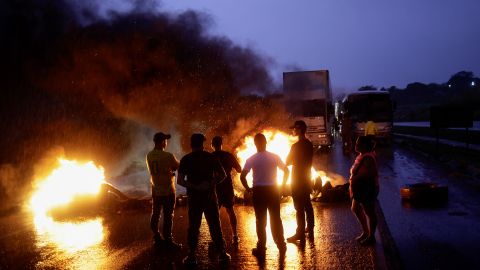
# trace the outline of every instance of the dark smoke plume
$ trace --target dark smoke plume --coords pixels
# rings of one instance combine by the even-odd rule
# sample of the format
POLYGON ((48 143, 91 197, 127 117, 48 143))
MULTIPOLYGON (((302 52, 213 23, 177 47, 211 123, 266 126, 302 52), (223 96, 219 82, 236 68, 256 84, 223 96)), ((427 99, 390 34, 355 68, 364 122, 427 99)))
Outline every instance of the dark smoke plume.
POLYGON ((28 185, 32 178, 34 165, 51 148, 61 146, 68 157, 79 159, 92 159, 106 168, 106 172, 111 175, 118 164, 132 163, 131 152, 136 151, 143 159, 144 149, 138 152, 138 144, 150 147, 151 133, 157 130, 169 131, 180 137, 177 156, 188 149, 188 138, 192 132, 203 132, 210 137, 218 134, 226 136, 227 148, 231 148, 245 135, 267 126, 280 126, 284 120, 283 109, 273 100, 252 94, 265 95, 275 88, 267 70, 269 61, 248 48, 239 47, 226 38, 207 34, 205 15, 191 11, 175 16, 165 13, 147 11, 156 10, 145 4, 153 1, 142 1, 129 12, 123 13, 107 12, 103 14, 96 12, 98 5, 95 1, 73 4, 65 0, 10 0, 0 2, 0 64, 1 106, 0 123, 3 137, 0 143, 1 184, 0 189, 3 199, 16 197, 20 191, 10 187, 28 185), (18 181, 14 186, 10 181, 18 181))

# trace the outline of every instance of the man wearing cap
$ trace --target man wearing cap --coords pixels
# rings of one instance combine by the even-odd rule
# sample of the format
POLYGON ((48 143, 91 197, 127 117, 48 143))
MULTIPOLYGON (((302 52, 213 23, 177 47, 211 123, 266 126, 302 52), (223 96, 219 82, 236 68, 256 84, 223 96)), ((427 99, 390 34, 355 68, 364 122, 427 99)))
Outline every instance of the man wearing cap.
POLYGON ((311 171, 313 155, 313 145, 306 137, 307 124, 303 121, 296 121, 292 127, 294 136, 298 136, 298 141, 294 144, 292 146, 286 160, 286 165, 292 165, 292 174, 291 187, 294 206, 296 210, 296 215, 297 227, 295 235, 287 238, 287 242, 305 241, 305 233, 307 232, 311 238, 313 236, 314 220, 314 213, 310 198, 310 194, 312 190, 311 171), (305 217, 307 221, 307 228, 305 228, 305 217))
POLYGON ((152 188, 152 211, 150 223, 151 229, 154 235, 154 243, 157 245, 164 241, 168 246, 175 247, 181 247, 172 240, 172 227, 175 203, 175 187, 174 182, 175 170, 177 170, 179 163, 173 154, 165 151, 167 144, 167 140, 171 138, 171 135, 160 132, 155 134, 153 140, 155 144, 154 149, 149 152, 146 157, 146 161, 150 175, 150 180, 152 188), (160 214, 162 207, 163 209, 163 240, 158 230, 158 226, 160 214))
POLYGON ((194 265, 197 263, 195 253, 197 247, 202 215, 205 214, 211 237, 219 254, 219 262, 229 262, 230 256, 226 251, 220 223, 217 200, 215 192, 215 185, 226 178, 226 173, 217 158, 211 153, 204 151, 203 145, 205 138, 203 134, 193 134, 191 137, 191 144, 192 152, 186 155, 181 159, 178 171, 178 184, 187 188, 188 204, 188 214, 189 220, 187 240, 189 247, 189 252, 182 262, 188 265, 194 265))
POLYGON ((211 146, 214 150, 213 154, 217 157, 225 171, 227 175, 226 179, 216 185, 216 192, 218 200, 218 204, 219 208, 223 206, 226 210, 229 216, 230 223, 233 235, 232 243, 237 246, 239 240, 237 232, 237 221, 233 206, 234 202, 234 195, 233 182, 231 176, 231 172, 234 168, 239 174, 241 171, 241 167, 234 155, 226 151, 222 151, 222 137, 216 135, 212 140, 211 146))
POLYGON ((252 249, 252 254, 258 258, 264 258, 266 249, 266 236, 267 210, 269 212, 271 232, 273 239, 277 246, 281 255, 285 255, 286 247, 282 221, 280 215, 280 194, 277 182, 277 168, 284 170, 283 187, 286 183, 289 176, 289 169, 283 162, 278 155, 271 153, 266 150, 267 141, 263 134, 259 133, 254 136, 254 141, 257 149, 257 153, 248 158, 245 164, 240 177, 242 184, 248 192, 252 192, 253 203, 256 220, 256 229, 258 241, 256 247, 252 249), (246 177, 251 170, 253 170, 253 188, 249 188, 246 177))

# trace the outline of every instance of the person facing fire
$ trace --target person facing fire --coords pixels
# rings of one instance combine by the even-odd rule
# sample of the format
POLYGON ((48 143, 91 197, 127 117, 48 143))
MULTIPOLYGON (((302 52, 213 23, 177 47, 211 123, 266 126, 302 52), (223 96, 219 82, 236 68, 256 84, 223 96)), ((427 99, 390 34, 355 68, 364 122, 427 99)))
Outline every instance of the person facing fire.
POLYGON ((152 211, 150 225, 152 231, 154 235, 154 244, 158 245, 164 242, 169 246, 180 247, 180 245, 174 242, 172 238, 172 227, 175 203, 175 188, 174 181, 175 171, 178 169, 179 163, 175 156, 171 153, 165 151, 167 144, 167 140, 171 138, 171 135, 160 132, 155 134, 153 140, 155 144, 154 149, 147 154, 146 159, 147 166, 150 174, 150 179, 152 190, 152 211), (162 207, 163 209, 163 240, 158 230, 158 226, 160 214, 162 207))
POLYGON ((205 136, 202 134, 193 134, 191 137, 191 144, 192 152, 186 155, 181 159, 178 171, 178 184, 187 188, 188 204, 188 218, 189 222, 188 229, 187 238, 189 249, 188 255, 184 258, 183 262, 188 265, 194 265, 197 263, 195 254, 198 242, 199 231, 201 223, 202 215, 205 214, 211 237, 219 254, 218 260, 224 263, 230 261, 230 255, 226 252, 225 243, 221 229, 216 193, 215 192, 215 185, 222 181, 226 178, 226 174, 222 166, 216 157, 211 153, 204 151, 204 146, 205 136))
POLYGON ((282 255, 286 252, 286 244, 284 238, 283 224, 280 215, 280 192, 277 183, 277 167, 284 171, 283 186, 284 188, 289 176, 289 169, 283 162, 278 155, 271 153, 266 150, 267 141, 263 134, 259 133, 254 136, 254 142, 257 149, 257 153, 248 158, 243 169, 240 177, 242 184, 249 193, 253 191, 253 203, 256 220, 256 229, 258 240, 256 248, 252 248, 252 254, 260 258, 264 257, 266 249, 266 235, 267 209, 269 214, 271 231, 273 239, 282 255), (249 188, 246 177, 251 170, 253 170, 253 188, 249 188))
POLYGON ((227 175, 226 179, 216 185, 216 191, 218 202, 218 207, 224 206, 229 216, 230 223, 233 235, 232 241, 234 245, 238 245, 239 238, 237 232, 237 220, 236 215, 233 208, 234 200, 234 195, 233 182, 231 176, 231 172, 234 168, 239 174, 241 171, 241 167, 234 155, 226 151, 222 151, 222 137, 216 135, 212 140, 211 145, 214 150, 213 154, 217 157, 225 171, 227 175))
POLYGON ((314 213, 310 198, 310 194, 312 190, 311 172, 313 156, 313 144, 306 137, 307 124, 303 121, 296 121, 292 127, 294 135, 298 137, 298 141, 294 144, 292 146, 286 160, 286 165, 292 165, 292 171, 291 188, 293 201, 296 212, 297 229, 295 234, 287 239, 288 242, 305 241, 305 234, 308 233, 310 237, 313 237, 314 227, 314 213), (307 227, 305 227, 305 217, 307 222, 307 227))
POLYGON ((377 224, 377 219, 375 211, 375 206, 376 198, 379 192, 378 172, 376 164, 376 160, 374 151, 375 145, 373 138, 366 136, 359 136, 356 142, 355 149, 358 154, 353 165, 350 170, 350 196, 352 200, 352 204, 351 209, 357 218, 363 230, 362 234, 355 239, 363 245, 373 245, 375 242, 375 232, 377 224))

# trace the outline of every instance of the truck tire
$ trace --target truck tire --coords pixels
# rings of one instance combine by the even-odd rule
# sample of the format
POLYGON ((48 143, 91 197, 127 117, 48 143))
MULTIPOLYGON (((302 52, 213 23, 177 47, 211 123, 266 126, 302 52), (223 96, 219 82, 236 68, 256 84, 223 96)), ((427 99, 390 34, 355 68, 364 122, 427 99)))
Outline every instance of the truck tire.
POLYGON ((418 183, 405 186, 401 188, 400 193, 402 201, 426 202, 437 203, 442 202, 446 202, 448 199, 448 187, 445 185, 441 185, 434 183, 424 182, 426 183, 418 183))

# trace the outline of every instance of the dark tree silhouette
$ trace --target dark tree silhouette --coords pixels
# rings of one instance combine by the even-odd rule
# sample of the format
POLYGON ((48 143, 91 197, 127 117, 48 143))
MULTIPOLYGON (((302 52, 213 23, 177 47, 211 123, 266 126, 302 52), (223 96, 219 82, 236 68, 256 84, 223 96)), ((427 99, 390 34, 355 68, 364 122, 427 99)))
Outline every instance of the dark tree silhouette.
POLYGON ((371 85, 365 85, 367 86, 363 86, 358 89, 358 91, 366 91, 373 90, 377 90, 377 88, 375 86, 371 85))
POLYGON ((450 88, 456 89, 463 90, 467 89, 472 86, 471 83, 475 80, 473 72, 465 71, 461 71, 451 76, 447 83, 450 88))

